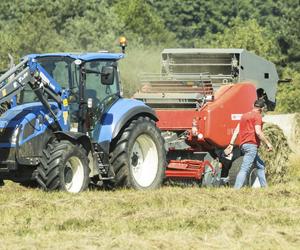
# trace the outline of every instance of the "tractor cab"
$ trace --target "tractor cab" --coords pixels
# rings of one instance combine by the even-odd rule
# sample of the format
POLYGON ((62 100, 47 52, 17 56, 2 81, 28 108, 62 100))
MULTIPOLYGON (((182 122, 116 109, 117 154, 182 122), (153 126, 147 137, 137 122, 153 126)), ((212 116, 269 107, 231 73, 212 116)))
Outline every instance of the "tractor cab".
MULTIPOLYGON (((31 55, 28 57, 34 57, 37 61, 62 88, 69 91, 68 95, 69 115, 70 130, 74 132, 88 132, 92 133, 95 124, 100 118, 104 111, 108 109, 120 96, 120 79, 117 61, 123 57, 123 54, 102 53, 70 54, 61 53, 59 54, 51 54, 31 55), (84 113, 79 110, 86 110, 84 113)), ((18 104, 30 103, 38 101, 37 97, 28 85, 20 94, 18 100, 18 104)))

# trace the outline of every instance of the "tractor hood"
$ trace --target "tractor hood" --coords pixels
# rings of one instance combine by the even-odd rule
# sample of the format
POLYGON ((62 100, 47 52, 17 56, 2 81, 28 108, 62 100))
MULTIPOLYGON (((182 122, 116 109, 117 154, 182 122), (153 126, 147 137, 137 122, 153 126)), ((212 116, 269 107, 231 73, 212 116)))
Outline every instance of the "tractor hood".
MULTIPOLYGON (((30 120, 40 114, 46 114, 45 109, 42 104, 37 102, 38 103, 31 103, 20 105, 19 105, 8 110, 0 117, 0 128, 12 127, 16 127, 21 124, 24 120, 30 120)), ((53 104, 51 106, 53 110, 57 109, 57 105, 53 104)))
MULTIPOLYGON (((10 109, 5 112, 0 118, 0 148, 5 147, 15 147, 17 142, 21 145, 38 135, 44 132, 51 122, 50 118, 42 104, 37 102, 38 103, 30 103, 17 106, 10 109)), ((51 104, 51 108, 56 112, 57 108, 56 104, 51 104)))

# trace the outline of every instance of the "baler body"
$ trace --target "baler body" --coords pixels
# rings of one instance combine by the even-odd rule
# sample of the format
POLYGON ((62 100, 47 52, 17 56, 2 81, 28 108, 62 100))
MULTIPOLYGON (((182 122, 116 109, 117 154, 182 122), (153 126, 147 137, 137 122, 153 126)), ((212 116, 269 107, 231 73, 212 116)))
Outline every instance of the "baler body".
MULTIPOLYGON (((278 77, 274 64, 258 56, 243 49, 166 49, 162 52, 161 69, 161 74, 144 74, 141 79, 142 86, 139 91, 135 93, 134 98, 142 100, 151 107, 155 109, 158 119, 157 125, 162 131, 168 151, 167 155, 168 165, 166 176, 173 178, 192 178, 200 180, 204 178, 206 172, 215 169, 214 173, 216 177, 220 165, 218 161, 220 154, 229 143, 232 135, 243 114, 251 110, 255 101, 259 97, 259 93, 263 93, 269 109, 274 109, 278 77)), ((235 143, 239 146, 239 140, 235 143)))

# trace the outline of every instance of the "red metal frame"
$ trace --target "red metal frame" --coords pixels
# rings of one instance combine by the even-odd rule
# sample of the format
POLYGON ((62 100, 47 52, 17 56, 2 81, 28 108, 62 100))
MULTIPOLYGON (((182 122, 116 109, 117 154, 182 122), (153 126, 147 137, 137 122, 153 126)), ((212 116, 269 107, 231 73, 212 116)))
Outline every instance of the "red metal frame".
POLYGON ((187 130, 191 129, 192 123, 194 118, 199 116, 199 111, 198 111, 194 109, 178 110, 164 109, 155 109, 156 113, 159 118, 159 122, 158 120, 157 125, 161 130, 169 130, 174 131, 187 130))
POLYGON ((211 168, 214 174, 215 174, 215 169, 211 164, 209 161, 205 160, 206 161, 192 160, 171 160, 168 165, 165 173, 167 178, 190 178, 200 180, 205 171, 205 166, 207 166, 211 168))

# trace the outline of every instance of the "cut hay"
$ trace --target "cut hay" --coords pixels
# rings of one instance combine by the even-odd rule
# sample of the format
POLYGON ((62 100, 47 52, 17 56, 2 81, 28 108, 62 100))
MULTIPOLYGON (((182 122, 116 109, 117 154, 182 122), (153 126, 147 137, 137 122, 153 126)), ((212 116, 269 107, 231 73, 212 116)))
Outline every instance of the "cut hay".
POLYGON ((300 113, 296 113, 294 117, 293 128, 293 139, 295 143, 299 146, 300 144, 300 113))
POLYGON ((262 145, 259 150, 260 156, 264 161, 266 165, 266 172, 268 183, 277 183, 284 182, 288 180, 288 169, 289 165, 288 163, 289 157, 291 150, 288 144, 287 139, 280 128, 276 125, 269 123, 265 123, 264 126, 263 131, 265 135, 273 146, 273 151, 268 153, 266 145, 262 145))

